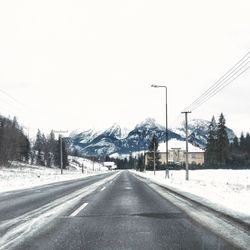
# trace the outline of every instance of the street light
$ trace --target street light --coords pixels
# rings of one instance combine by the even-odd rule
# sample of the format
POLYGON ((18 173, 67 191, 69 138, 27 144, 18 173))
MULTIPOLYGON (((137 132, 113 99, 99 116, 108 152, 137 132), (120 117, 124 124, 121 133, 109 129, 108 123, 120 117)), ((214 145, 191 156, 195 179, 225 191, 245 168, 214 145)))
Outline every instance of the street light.
POLYGON ((167 86, 161 85, 156 85, 152 84, 151 87, 156 88, 165 88, 166 98, 166 175, 169 179, 168 164, 168 121, 167 106, 167 86))

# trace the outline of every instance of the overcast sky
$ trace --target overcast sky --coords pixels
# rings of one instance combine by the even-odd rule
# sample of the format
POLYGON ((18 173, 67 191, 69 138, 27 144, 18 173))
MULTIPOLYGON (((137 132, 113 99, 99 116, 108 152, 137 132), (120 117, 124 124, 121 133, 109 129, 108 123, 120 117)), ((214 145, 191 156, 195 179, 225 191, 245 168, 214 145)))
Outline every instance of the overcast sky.
MULTIPOLYGON (((168 85, 169 127, 174 126, 180 120, 176 120, 181 111, 198 97, 250 50, 250 0, 174 0, 154 0, 150 1, 142 0, 42 0, 9 0, 0 2, 0 90, 9 93, 11 97, 0 91, 0 113, 11 116, 16 115, 21 123, 28 128, 31 134, 39 128, 46 133, 52 129, 72 130, 77 129, 83 130, 91 128, 104 129, 114 123, 130 128, 148 117, 152 117, 163 125, 165 121, 165 90, 150 88, 151 84, 168 85)), ((212 115, 218 116, 221 111, 225 114, 227 125, 237 132, 250 131, 250 98, 250 70, 191 114, 190 118, 211 119, 212 115)))

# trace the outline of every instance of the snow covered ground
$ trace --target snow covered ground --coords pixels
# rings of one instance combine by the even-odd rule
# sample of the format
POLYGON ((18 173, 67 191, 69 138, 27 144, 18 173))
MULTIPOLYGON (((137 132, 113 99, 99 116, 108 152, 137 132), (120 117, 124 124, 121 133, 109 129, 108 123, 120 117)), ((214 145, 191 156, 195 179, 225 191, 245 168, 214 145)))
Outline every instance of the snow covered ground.
POLYGON ((82 158, 78 157, 73 157, 69 156, 69 167, 67 170, 63 170, 63 175, 61 175, 61 170, 58 168, 48 168, 40 166, 37 166, 20 163, 13 163, 11 167, 0 167, 0 192, 2 192, 20 189, 32 187, 51 183, 68 180, 77 179, 106 172, 107 168, 96 162, 93 163, 92 161, 82 158), (84 167, 84 173, 82 173, 82 168, 82 163, 84 167))
POLYGON ((87 173, 95 171, 104 171, 109 170, 104 165, 97 162, 92 161, 85 158, 73 156, 68 156, 69 166, 70 166, 79 170, 81 169, 82 171, 82 165, 84 169, 84 172, 88 172, 87 173))
POLYGON ((250 170, 193 170, 189 171, 189 181, 185 181, 185 170, 178 171, 170 171, 170 178, 165 180, 165 171, 157 171, 155 177, 153 171, 148 171, 144 173, 135 172, 138 174, 145 177, 145 176, 167 186, 183 192, 193 195, 197 200, 197 198, 213 207, 234 215, 234 216, 250 223, 250 170))

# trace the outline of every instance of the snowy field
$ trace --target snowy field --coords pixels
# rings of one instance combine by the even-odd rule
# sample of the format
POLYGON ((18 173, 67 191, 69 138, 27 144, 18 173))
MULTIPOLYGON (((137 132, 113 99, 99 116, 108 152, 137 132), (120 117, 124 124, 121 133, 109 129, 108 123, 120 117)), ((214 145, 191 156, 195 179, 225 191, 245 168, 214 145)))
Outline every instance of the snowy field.
POLYGON ((250 223, 250 170, 193 170, 189 171, 189 181, 185 180, 185 170, 176 171, 170 171, 170 178, 165 180, 165 171, 157 171, 155 177, 153 171, 147 171, 147 174, 136 172, 140 175, 150 178, 168 186, 186 193, 192 194, 199 198, 200 197, 202 202, 207 202, 210 206, 223 209, 239 218, 243 218, 250 223))
POLYGON ((32 187, 51 183, 68 180, 77 179, 106 172, 107 168, 96 162, 91 161, 83 158, 77 157, 69 157, 69 166, 67 170, 63 170, 63 175, 61 175, 61 170, 58 168, 49 168, 19 163, 13 163, 11 167, 0 167, 0 192, 2 192, 20 189, 32 187), (82 163, 84 167, 84 173, 82 173, 82 163))

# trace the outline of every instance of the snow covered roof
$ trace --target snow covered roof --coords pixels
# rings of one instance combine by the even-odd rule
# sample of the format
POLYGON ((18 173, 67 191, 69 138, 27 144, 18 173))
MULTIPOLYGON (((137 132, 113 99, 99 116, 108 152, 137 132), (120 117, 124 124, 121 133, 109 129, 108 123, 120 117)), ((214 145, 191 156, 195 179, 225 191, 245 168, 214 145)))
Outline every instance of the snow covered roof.
MULTIPOLYGON (((181 141, 176 139, 172 139, 168 141, 168 148, 169 150, 178 148, 179 149, 185 151, 186 149, 186 143, 185 141, 181 141)), ((190 143, 188 143, 188 151, 191 152, 203 152, 205 151, 200 148, 195 146, 190 143)), ((166 152, 166 143, 164 142, 160 143, 159 144, 158 150, 161 152, 166 152)))
POLYGON ((116 164, 113 162, 104 162, 104 164, 103 162, 104 166, 114 166, 116 164))

